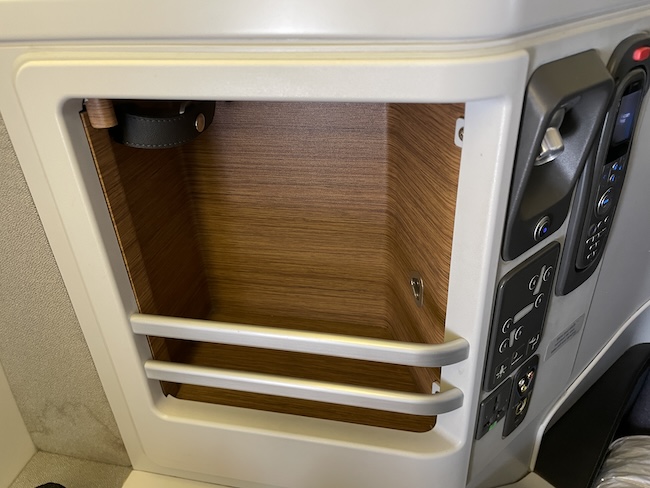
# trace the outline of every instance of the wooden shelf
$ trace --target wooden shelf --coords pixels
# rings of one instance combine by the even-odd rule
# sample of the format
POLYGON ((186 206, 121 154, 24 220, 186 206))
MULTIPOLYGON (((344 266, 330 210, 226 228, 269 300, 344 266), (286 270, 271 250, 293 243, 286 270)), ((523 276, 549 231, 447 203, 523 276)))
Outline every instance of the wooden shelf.
MULTIPOLYGON (((140 311, 149 314, 208 319, 433 344, 443 342, 445 313, 460 151, 454 144, 455 121, 463 115, 464 105, 260 102, 217 102, 214 123, 195 140, 179 148, 159 150, 134 149, 112 142, 108 130, 92 129, 84 112, 82 117, 140 311), (410 281, 415 272, 424 282, 423 306, 416 303, 410 281)), ((439 381, 439 369, 415 368, 328 357, 150 337, 153 356, 160 360, 262 372, 415 392, 430 392, 432 381, 439 381)), ((165 392, 184 399, 211 402, 416 431, 429 430, 436 418, 420 417, 185 385, 163 384, 165 392)))

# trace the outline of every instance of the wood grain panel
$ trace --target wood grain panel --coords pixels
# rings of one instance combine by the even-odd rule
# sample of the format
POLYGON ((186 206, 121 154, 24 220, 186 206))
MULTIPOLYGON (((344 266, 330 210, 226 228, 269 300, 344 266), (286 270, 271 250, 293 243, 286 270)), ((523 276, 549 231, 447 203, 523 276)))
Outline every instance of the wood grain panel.
MULTIPOLYGON (((388 117, 389 135, 389 156, 392 163, 389 170, 389 197, 391 236, 390 250, 392 303, 393 307, 393 330, 396 340, 430 343, 443 343, 455 208, 461 150, 454 143, 455 120, 464 115, 464 105, 391 104, 388 117), (416 306, 409 280, 415 271, 422 277, 424 284, 423 307, 416 306)), ((421 389, 439 379, 439 370, 416 368, 413 372, 419 379, 421 389)))
MULTIPOLYGON (((443 337, 460 150, 453 144, 456 118, 463 115, 463 105, 248 102, 218 102, 214 123, 203 135, 178 150, 139 150, 113 144, 105 131, 87 130, 131 280, 142 312, 174 315, 437 344, 443 337), (425 281, 424 307, 417 307, 409 283, 412 272, 418 272, 425 281)), ((155 358, 160 359, 417 392, 430 392, 432 381, 439 379, 439 371, 309 355, 151 338, 155 358)), ((436 419, 184 385, 176 392, 166 389, 181 398, 415 431, 430 430, 436 419)))
MULTIPOLYGON (((193 230, 191 203, 186 190, 181 162, 183 155, 178 149, 162 150, 142 150, 130 148, 113 142, 107 130, 94 129, 91 125, 87 113, 83 112, 81 116, 123 256, 139 309, 143 313, 199 318, 207 318, 211 305, 200 255, 193 230)), ((154 357, 163 360, 170 358, 175 342, 150 337, 149 342, 154 357)), ((178 389, 170 383, 164 383, 165 391, 173 395, 178 389)))
POLYGON ((210 297, 207 291, 204 269, 194 230, 192 205, 186 188, 182 162, 184 154, 177 148, 158 150, 148 150, 131 148, 112 142, 107 130, 96 130, 89 124, 87 114, 83 113, 82 117, 111 215, 140 311, 145 313, 197 318, 206 318, 211 309, 210 297))
POLYGON ((175 396, 180 399, 199 401, 237 407, 317 418, 406 431, 417 432, 425 432, 431 430, 435 423, 435 417, 422 417, 405 414, 382 411, 295 399, 288 399, 280 397, 252 393, 244 395, 240 393, 227 390, 190 385, 180 385, 179 393, 175 396))
POLYGON ((185 147, 192 191, 197 214, 198 231, 203 248, 216 319, 225 320, 255 311, 263 325, 273 325, 279 316, 287 327, 303 328, 305 318, 313 325, 336 322, 349 325, 357 334, 374 337, 386 335, 381 329, 388 328, 386 293, 388 286, 387 225, 387 145, 386 106, 377 104, 222 102, 217 104, 215 121, 205 134, 185 147))

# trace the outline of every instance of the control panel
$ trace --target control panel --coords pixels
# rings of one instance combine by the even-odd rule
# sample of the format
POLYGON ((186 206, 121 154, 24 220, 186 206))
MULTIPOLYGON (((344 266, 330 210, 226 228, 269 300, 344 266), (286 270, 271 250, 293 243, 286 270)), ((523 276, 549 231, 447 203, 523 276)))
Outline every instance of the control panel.
POLYGON ((542 65, 533 73, 529 81, 525 98, 505 228, 502 252, 503 260, 513 260, 561 228, 568 214, 575 188, 589 156, 590 150, 600 134, 614 85, 614 81, 598 53, 591 50, 542 65))
POLYGON ((485 391, 490 391, 503 381, 517 368, 536 352, 540 342, 548 304, 551 294, 560 248, 559 243, 553 243, 535 256, 510 272, 501 280, 498 286, 495 307, 491 329, 487 363, 483 387, 485 391))
POLYGON ((591 153, 576 190, 571 218, 563 252, 562 266, 558 274, 556 293, 561 296, 569 293, 585 281, 595 270, 603 253, 611 228, 629 164, 629 157, 632 147, 635 129, 648 83, 646 73, 650 65, 650 35, 638 34, 625 40, 616 48, 608 65, 616 82, 613 99, 606 117, 600 140, 591 153))
POLYGON ((529 408, 535 383, 539 361, 539 355, 533 355, 516 372, 514 379, 510 377, 489 395, 480 405, 475 439, 479 440, 488 432, 495 428, 500 420, 505 418, 502 434, 504 438, 514 431, 524 419, 529 408))
POLYGON ((600 182, 597 187, 595 200, 593 204, 593 211, 590 219, 586 221, 586 226, 580 239, 578 255, 576 261, 576 268, 584 269, 599 256, 603 249, 609 233, 611 214, 620 193, 624 177, 627 158, 622 158, 609 163, 602 168, 600 182))
POLYGON ((539 355, 534 355, 520 368, 514 378, 513 385, 508 404, 508 408, 504 425, 503 437, 507 437, 511 433, 519 426, 524 419, 529 408, 531 400, 536 377, 539 360, 539 355))
POLYGON ((606 153, 606 158, 597 165, 592 198, 591 211, 587 213, 590 218, 585 220, 576 261, 576 267, 583 270, 598 257, 604 247, 609 232, 611 216, 613 212, 620 195, 626 171, 632 135, 645 83, 645 72, 641 69, 637 69, 626 76, 623 82, 620 99, 615 117, 614 127, 606 153))

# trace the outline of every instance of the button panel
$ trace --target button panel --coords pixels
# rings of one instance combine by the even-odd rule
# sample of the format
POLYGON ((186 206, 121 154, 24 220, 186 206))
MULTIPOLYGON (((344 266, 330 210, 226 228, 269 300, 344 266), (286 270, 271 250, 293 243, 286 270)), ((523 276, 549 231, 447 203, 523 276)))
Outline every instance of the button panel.
POLYGON ((586 267, 596 259, 603 250, 609 233, 610 219, 620 192, 625 173, 626 157, 621 157, 608 164, 604 165, 600 180, 591 220, 587 223, 584 241, 580 243, 577 262, 577 266, 581 269, 586 267))
POLYGON ((499 283, 489 345, 486 371, 483 385, 485 391, 490 391, 503 381, 517 368, 535 353, 539 345, 558 260, 560 245, 555 243, 546 248, 533 258, 519 266, 505 276, 499 283))

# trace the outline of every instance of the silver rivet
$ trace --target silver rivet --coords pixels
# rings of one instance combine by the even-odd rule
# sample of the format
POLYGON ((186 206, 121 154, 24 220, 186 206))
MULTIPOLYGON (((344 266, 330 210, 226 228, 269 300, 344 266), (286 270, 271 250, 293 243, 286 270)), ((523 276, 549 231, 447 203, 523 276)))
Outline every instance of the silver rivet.
POLYGON ((464 127, 460 127, 460 129, 458 131, 458 137, 460 141, 463 141, 464 135, 464 127))
POLYGON ((201 113, 199 113, 195 121, 195 126, 196 130, 200 133, 204 131, 205 129, 205 116, 201 113))

